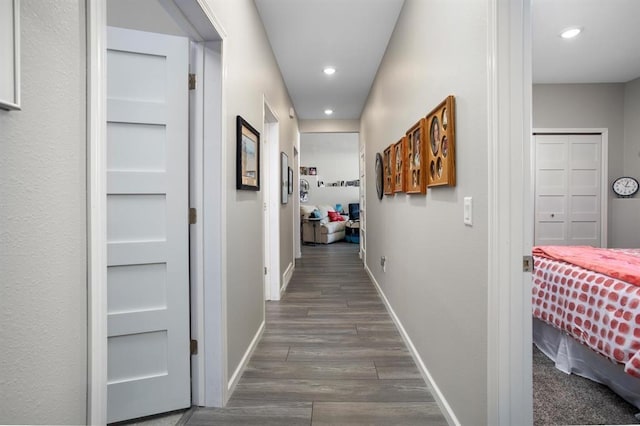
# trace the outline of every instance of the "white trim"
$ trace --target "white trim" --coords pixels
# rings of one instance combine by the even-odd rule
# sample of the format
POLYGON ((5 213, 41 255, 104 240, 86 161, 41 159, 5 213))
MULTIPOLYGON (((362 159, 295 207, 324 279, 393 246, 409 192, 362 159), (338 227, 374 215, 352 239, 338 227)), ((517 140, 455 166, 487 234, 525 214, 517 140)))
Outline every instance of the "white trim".
MULTIPOLYGON (((600 196, 601 200, 600 217, 601 224, 600 228, 600 247, 608 247, 608 203, 609 188, 608 165, 608 128, 534 128, 531 134, 578 134, 597 133, 601 134, 601 187, 600 196)), ((535 163, 533 163, 531 170, 531 177, 533 183, 535 180, 535 163)), ((532 196, 535 196, 535 188, 532 188, 532 196)), ((535 146, 532 143, 532 150, 535 146)), ((534 157, 531 161, 535 161, 534 157)))
MULTIPOLYGON (((88 356, 87 424, 105 424, 107 417, 107 364, 106 215, 106 68, 105 64, 107 15, 106 2, 98 0, 86 0, 87 42, 87 105, 88 213, 88 356)), ((204 382, 205 402, 206 406, 224 406, 229 396, 226 385, 228 376, 227 365, 226 282, 227 273, 226 262, 227 216, 227 189, 221 177, 214 189, 219 197, 215 203, 214 213, 219 219, 212 228, 213 238, 208 248, 217 262, 210 283, 204 286, 204 324, 206 324, 204 342, 199 342, 204 348, 204 371, 193 379, 204 382)), ((221 103, 218 153, 219 163, 218 176, 226 177, 226 160, 227 111, 225 82, 227 74, 224 42, 228 36, 206 0, 197 0, 200 15, 204 14, 219 37, 217 43, 221 44, 221 103)), ((189 8, 190 15, 198 9, 193 2, 178 0, 181 6, 189 8)))
POLYGON ((248 363, 260 340, 264 332, 265 326, 265 321, 263 321, 260 326, 236 369, 229 380, 227 388, 229 394, 233 393, 234 390, 248 363))
POLYGON ((524 219, 531 214, 523 209, 530 202, 524 198, 529 183, 531 124, 531 67, 530 0, 516 2, 509 0, 489 0, 487 12, 488 60, 487 78, 488 144, 488 237, 487 372, 487 417, 482 423, 494 425, 532 424, 531 329, 530 275, 522 272, 522 257, 530 247, 530 230, 526 229, 524 219))
MULTIPOLYGON (((21 56, 20 41, 21 37, 20 18, 20 0, 12 0, 11 6, 12 14, 12 26, 11 31, 13 40, 12 53, 12 76, 11 81, 13 88, 13 95, 12 99, 0 100, 0 109, 9 110, 21 110, 21 64, 21 56)), ((4 9, 0 12, 6 12, 4 9)), ((6 74, 1 77, 5 78, 6 74)))
POLYGON ((267 279, 269 287, 266 291, 266 300, 280 301, 281 278, 280 271, 280 211, 281 201, 280 174, 281 170, 280 159, 279 118, 265 96, 263 94, 263 137, 266 142, 266 149, 263 162, 265 173, 263 173, 264 180, 265 196, 268 195, 268 199, 264 200, 267 205, 267 215, 269 223, 264 225, 269 229, 268 235, 270 240, 265 243, 265 249, 269 251, 264 259, 268 261, 267 279))
POLYGON ((227 380, 227 364, 226 263, 227 214, 226 161, 226 124, 225 67, 224 36, 222 41, 205 42, 204 63, 205 67, 204 98, 204 114, 204 135, 203 164, 204 174, 202 219, 204 236, 204 276, 203 301, 204 327, 204 374, 192 379, 204 381, 204 406, 223 407, 229 397, 225 384, 227 380), (221 50, 220 56, 206 53, 206 49, 221 50), (219 167, 204 167, 215 164, 219 167), (221 86, 216 86, 213 82, 219 82, 221 86), (219 98, 220 104, 214 103, 219 98))
POLYGON ((283 284, 280 290, 280 298, 282 298, 290 282, 293 275, 293 273, 295 269, 295 263, 291 262, 288 266, 283 275, 282 280, 283 284))
POLYGON ((87 239, 88 273, 87 352, 88 383, 87 390, 87 424, 105 424, 107 419, 107 293, 106 280, 107 260, 106 249, 107 245, 106 228, 106 67, 106 2, 98 0, 86 0, 87 46, 87 176, 87 199, 88 232, 87 239))
POLYGON ((431 393, 449 425, 455 425, 457 426, 461 424, 457 418, 453 410, 440 390, 432 376, 426 367, 411 339, 390 304, 386 296, 368 266, 365 263, 365 269, 382 300, 388 312, 392 318, 420 371, 423 378, 428 386, 431 393))
MULTIPOLYGON (((191 399, 193 405, 205 406, 205 381, 200 379, 205 373, 205 357, 203 352, 205 347, 204 292, 204 210, 203 206, 204 188, 204 103, 203 84, 196 84, 196 88, 189 93, 189 203, 189 207, 196 209, 197 215, 200 215, 195 224, 191 224, 189 228, 190 237, 189 242, 190 255, 189 262, 190 273, 191 327, 191 339, 197 340, 200 346, 198 353, 191 356, 191 366, 192 382, 191 399)), ((196 75, 196 81, 204 81, 204 48, 201 43, 190 41, 190 73, 196 75)))

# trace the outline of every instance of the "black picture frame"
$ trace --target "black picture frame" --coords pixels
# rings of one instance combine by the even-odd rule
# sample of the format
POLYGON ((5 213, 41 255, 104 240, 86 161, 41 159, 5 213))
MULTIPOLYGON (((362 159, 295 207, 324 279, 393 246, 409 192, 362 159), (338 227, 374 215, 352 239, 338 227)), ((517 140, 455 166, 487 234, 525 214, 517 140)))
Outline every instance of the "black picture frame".
POLYGON ((289 171, 288 162, 288 156, 285 152, 281 152, 281 204, 288 204, 288 194, 289 178, 288 169, 289 171))
POLYGON ((288 169, 288 194, 293 194, 293 188, 294 184, 293 179, 293 170, 290 166, 288 169))
POLYGON ((260 191, 260 135, 258 131, 239 115, 236 120, 237 134, 237 158, 236 167, 237 171, 236 190, 245 190, 260 191))

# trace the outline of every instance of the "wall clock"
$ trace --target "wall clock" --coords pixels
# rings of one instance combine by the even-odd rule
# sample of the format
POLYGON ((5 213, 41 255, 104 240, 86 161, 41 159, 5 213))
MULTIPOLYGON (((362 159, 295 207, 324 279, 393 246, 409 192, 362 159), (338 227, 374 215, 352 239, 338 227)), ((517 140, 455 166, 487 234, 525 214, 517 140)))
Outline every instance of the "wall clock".
POLYGON ((637 180, 631 177, 620 177, 613 181, 612 188, 615 194, 619 197, 623 198, 627 198, 631 197, 638 192, 639 184, 637 180))
POLYGON ((376 179, 376 188, 378 199, 383 199, 383 159, 381 153, 376 153, 375 167, 376 179))

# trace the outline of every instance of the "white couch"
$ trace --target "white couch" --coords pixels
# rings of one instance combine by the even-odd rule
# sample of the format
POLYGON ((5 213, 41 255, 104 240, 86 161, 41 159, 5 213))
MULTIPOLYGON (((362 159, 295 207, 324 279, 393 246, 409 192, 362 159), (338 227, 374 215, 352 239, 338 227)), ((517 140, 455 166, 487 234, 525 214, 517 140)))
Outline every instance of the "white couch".
MULTIPOLYGON (((335 210, 332 206, 324 205, 301 205, 300 210, 302 226, 302 239, 303 243, 317 243, 328 244, 337 241, 343 240, 345 236, 346 221, 337 221, 331 222, 329 218, 328 211, 335 212, 335 210), (320 212, 320 221, 309 220, 311 214, 316 210, 320 212)), ((348 216, 342 215, 343 218, 348 218, 348 216)))

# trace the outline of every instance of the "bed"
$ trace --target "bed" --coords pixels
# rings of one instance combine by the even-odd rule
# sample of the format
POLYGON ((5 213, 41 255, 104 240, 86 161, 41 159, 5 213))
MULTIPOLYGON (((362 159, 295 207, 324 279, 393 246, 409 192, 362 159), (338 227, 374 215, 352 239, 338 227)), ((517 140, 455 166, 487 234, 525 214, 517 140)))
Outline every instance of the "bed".
POLYGON ((640 408, 640 249, 603 249, 590 247, 538 246, 533 249, 534 267, 532 288, 533 320, 533 340, 537 347, 556 363, 556 367, 565 372, 577 374, 608 386, 630 403, 640 408))

